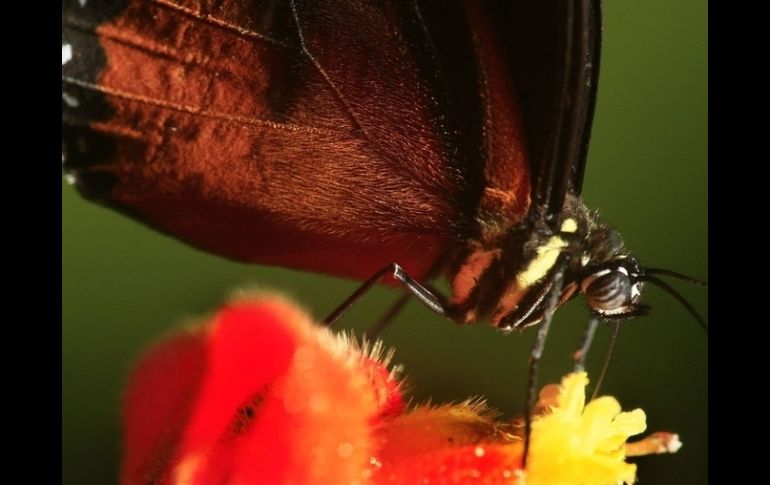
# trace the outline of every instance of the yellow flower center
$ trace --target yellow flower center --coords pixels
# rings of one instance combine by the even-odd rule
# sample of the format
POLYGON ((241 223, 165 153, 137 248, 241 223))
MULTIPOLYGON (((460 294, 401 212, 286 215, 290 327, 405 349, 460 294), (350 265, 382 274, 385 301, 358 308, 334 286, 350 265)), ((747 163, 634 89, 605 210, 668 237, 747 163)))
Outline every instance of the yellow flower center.
POLYGON ((643 432, 646 428, 646 417, 644 411, 638 409, 628 412, 621 412, 621 407, 615 398, 607 396, 598 398, 585 405, 585 389, 588 383, 587 373, 582 372, 570 374, 563 378, 555 404, 533 422, 532 439, 526 474, 526 484, 531 485, 589 484, 593 485, 631 483, 635 480, 636 466, 625 462, 626 454, 626 442, 629 437, 643 432))

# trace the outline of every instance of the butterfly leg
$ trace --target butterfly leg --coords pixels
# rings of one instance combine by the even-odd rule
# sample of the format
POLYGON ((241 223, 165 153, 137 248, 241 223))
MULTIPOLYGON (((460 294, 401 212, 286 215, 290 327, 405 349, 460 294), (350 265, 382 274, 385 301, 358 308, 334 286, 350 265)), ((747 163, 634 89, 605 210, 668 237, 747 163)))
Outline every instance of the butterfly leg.
POLYGON ((594 317, 591 317, 585 331, 580 345, 573 355, 574 363, 574 372, 582 372, 585 368, 586 358, 594 337, 598 324, 598 319, 594 317))
MULTIPOLYGON (((575 364, 574 367, 574 372, 584 371, 586 358, 598 325, 598 318, 592 317, 589 321, 580 346, 574 355, 575 364)), ((619 334, 620 322, 616 321, 611 324, 611 329, 612 333, 606 355, 601 372, 595 384, 591 399, 593 400, 597 397, 610 365, 619 334)))
POLYGON ((554 312, 558 304, 563 285, 563 279, 565 268, 563 263, 555 273, 553 283, 548 295, 547 305, 545 310, 543 319, 538 330, 536 338, 530 353, 527 394, 525 404, 524 414, 525 422, 525 434, 524 449, 522 467, 526 467, 527 458, 530 445, 530 438, 532 426, 532 413, 536 405, 538 393, 538 377, 539 365, 544 349, 547 336, 550 329, 554 312))
MULTIPOLYGON (((403 293, 395 302, 393 302, 384 315, 366 330, 366 340, 373 341, 393 322, 395 318, 408 302, 412 295, 409 291, 403 293)), ((449 258, 446 255, 438 259, 425 276, 425 280, 429 281, 434 279, 442 270, 447 264, 449 258)), ((438 292, 434 289, 425 285, 435 296, 438 292)))
POLYGON ((385 277, 389 276, 403 283, 408 291, 429 308, 439 315, 446 315, 447 312, 443 297, 433 292, 418 282, 406 273, 401 266, 396 263, 392 263, 376 273, 366 281, 349 297, 323 321, 325 325, 331 326, 356 302, 379 281, 385 277))

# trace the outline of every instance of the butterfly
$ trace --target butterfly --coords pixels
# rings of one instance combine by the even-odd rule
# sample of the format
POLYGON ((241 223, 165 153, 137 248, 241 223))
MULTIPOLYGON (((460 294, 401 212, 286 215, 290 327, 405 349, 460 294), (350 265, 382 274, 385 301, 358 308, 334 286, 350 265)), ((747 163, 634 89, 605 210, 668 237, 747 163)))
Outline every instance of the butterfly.
POLYGON ((672 273, 642 268, 624 246, 619 234, 585 206, 580 196, 598 84, 601 26, 599 2, 463 2, 422 5, 413 2, 279 1, 187 5, 166 0, 157 2, 120 2, 103 7, 97 2, 65 5, 62 56, 63 157, 66 171, 83 194, 201 248, 237 260, 278 265, 376 281, 391 273, 434 310, 465 324, 484 319, 503 329, 522 328, 542 321, 547 309, 582 293, 596 318, 625 319, 648 312, 639 300, 644 280, 674 291, 655 275, 672 273), (452 283, 452 298, 440 298, 418 282, 443 273, 452 283))
POLYGON ((65 2, 63 21, 63 148, 66 172, 83 194, 196 246, 233 259, 366 279, 395 262, 414 283, 438 274, 447 275, 454 289, 451 298, 433 302, 458 322, 487 319, 500 328, 521 328, 541 322, 549 307, 585 293, 591 311, 603 319, 628 318, 646 311, 639 298, 645 271, 622 245, 618 235, 583 206, 580 195, 597 86, 600 23, 598 1, 549 5, 539 2, 498 2, 419 5, 407 2, 229 2, 195 5, 160 0, 156 2, 65 2))

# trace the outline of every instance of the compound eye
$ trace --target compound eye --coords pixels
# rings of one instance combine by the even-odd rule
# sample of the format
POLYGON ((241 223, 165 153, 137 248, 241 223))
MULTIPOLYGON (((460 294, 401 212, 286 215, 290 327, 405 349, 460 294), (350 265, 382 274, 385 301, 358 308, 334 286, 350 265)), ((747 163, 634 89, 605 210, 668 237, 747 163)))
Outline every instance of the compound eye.
POLYGON ((611 313, 633 303, 633 285, 627 273, 615 270, 592 279, 584 290, 587 301, 591 308, 597 311, 611 313))

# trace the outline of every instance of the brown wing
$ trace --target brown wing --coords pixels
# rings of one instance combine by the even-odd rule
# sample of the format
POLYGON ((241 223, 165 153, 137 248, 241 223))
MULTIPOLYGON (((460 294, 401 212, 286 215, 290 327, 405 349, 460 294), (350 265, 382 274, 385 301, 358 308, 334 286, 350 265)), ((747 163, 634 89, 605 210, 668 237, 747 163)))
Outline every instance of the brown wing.
POLYGON ((529 178, 512 86, 485 12, 476 4, 433 2, 429 16, 411 2, 301 1, 198 1, 166 0, 90 1, 64 1, 62 93, 64 167, 83 194, 203 249, 234 259, 364 278, 393 260, 420 276, 443 254, 479 233, 477 208, 488 208, 515 224, 529 204, 529 178))

